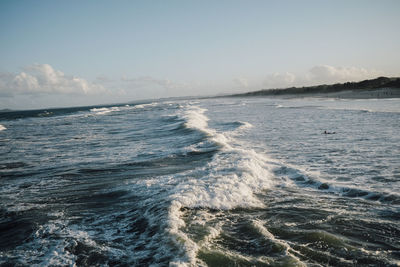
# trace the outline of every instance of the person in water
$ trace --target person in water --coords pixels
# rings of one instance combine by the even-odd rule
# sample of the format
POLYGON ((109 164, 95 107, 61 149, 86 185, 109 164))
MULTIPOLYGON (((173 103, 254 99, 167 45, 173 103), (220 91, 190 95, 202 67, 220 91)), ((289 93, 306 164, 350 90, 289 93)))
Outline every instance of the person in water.
POLYGON ((324 134, 336 134, 336 132, 327 132, 325 129, 324 134))

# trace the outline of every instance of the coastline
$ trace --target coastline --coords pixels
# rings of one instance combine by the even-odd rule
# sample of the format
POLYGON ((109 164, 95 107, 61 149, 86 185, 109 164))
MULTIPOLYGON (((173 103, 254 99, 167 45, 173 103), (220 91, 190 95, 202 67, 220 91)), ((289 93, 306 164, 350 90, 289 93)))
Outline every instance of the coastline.
POLYGON ((309 93, 301 94, 279 95, 265 95, 265 96, 277 98, 305 98, 309 97, 316 98, 327 98, 350 99, 381 99, 400 98, 400 89, 394 88, 381 88, 383 89, 367 90, 363 91, 355 90, 349 90, 337 92, 327 93, 309 93))
POLYGON ((266 89, 244 93, 239 94, 227 95, 233 97, 258 96, 263 96, 283 98, 293 98, 316 97, 338 98, 353 99, 366 99, 370 98, 374 99, 389 98, 400 98, 400 78, 395 78, 379 77, 374 79, 357 82, 348 82, 340 84, 321 85, 302 87, 294 87, 278 89, 266 89))

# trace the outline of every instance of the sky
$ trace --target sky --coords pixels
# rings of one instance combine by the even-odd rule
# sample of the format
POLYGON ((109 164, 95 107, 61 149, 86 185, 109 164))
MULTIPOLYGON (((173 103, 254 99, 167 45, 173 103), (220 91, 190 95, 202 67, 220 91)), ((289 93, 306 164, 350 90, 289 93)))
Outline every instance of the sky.
POLYGON ((363 80, 381 76, 400 77, 400 0, 337 0, 271 1, 244 0, 194 1, 190 0, 110 1, 97 0, 77 1, 48 1, 0 0, 0 109, 26 109, 118 103, 164 97, 209 95, 245 92, 256 90, 363 80))

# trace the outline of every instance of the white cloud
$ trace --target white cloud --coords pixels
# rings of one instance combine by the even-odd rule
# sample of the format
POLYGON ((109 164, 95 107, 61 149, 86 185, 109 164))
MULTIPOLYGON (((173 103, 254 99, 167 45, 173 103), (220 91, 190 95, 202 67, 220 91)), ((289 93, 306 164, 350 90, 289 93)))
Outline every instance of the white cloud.
POLYGON ((358 81, 375 78, 379 76, 383 75, 383 72, 375 70, 368 70, 364 68, 352 67, 335 67, 327 65, 314 66, 314 67, 310 69, 311 79, 314 81, 324 83, 348 82, 351 81, 358 81))
POLYGON ((56 70, 51 66, 47 64, 36 64, 24 68, 23 71, 17 74, 7 73, 2 73, 0 76, 0 96, 11 96, 17 94, 26 94, 30 95, 41 94, 59 94, 82 95, 91 95, 105 92, 106 90, 102 85, 89 82, 82 78, 65 75, 63 72, 56 70))

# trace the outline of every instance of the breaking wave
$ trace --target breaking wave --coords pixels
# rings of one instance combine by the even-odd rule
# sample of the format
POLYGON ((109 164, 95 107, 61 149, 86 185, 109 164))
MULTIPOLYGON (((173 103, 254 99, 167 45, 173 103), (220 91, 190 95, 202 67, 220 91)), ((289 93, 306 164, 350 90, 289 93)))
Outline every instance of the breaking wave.
MULTIPOLYGON (((271 170, 271 166, 267 157, 259 154, 253 150, 248 148, 233 137, 233 134, 228 132, 219 132, 209 127, 208 124, 209 118, 205 115, 206 109, 195 106, 189 106, 180 116, 185 120, 184 124, 187 128, 198 131, 205 135, 206 139, 196 146, 200 146, 205 142, 213 143, 219 147, 219 151, 215 154, 210 162, 205 166, 194 170, 181 177, 175 177, 180 183, 173 189, 173 193, 170 197, 171 203, 169 210, 169 215, 168 228, 169 234, 173 237, 177 244, 182 243, 178 240, 184 240, 182 247, 185 251, 185 257, 176 259, 173 264, 179 265, 188 263, 195 264, 197 252, 200 247, 182 231, 180 229, 185 227, 185 223, 182 218, 183 210, 187 208, 192 209, 203 208, 221 210, 227 210, 241 207, 248 208, 257 208, 264 207, 263 202, 255 195, 272 186, 274 176, 271 170)), ((241 123, 242 127, 251 127, 249 123, 241 123)), ((217 230, 212 228, 211 233, 217 234, 217 230)))

